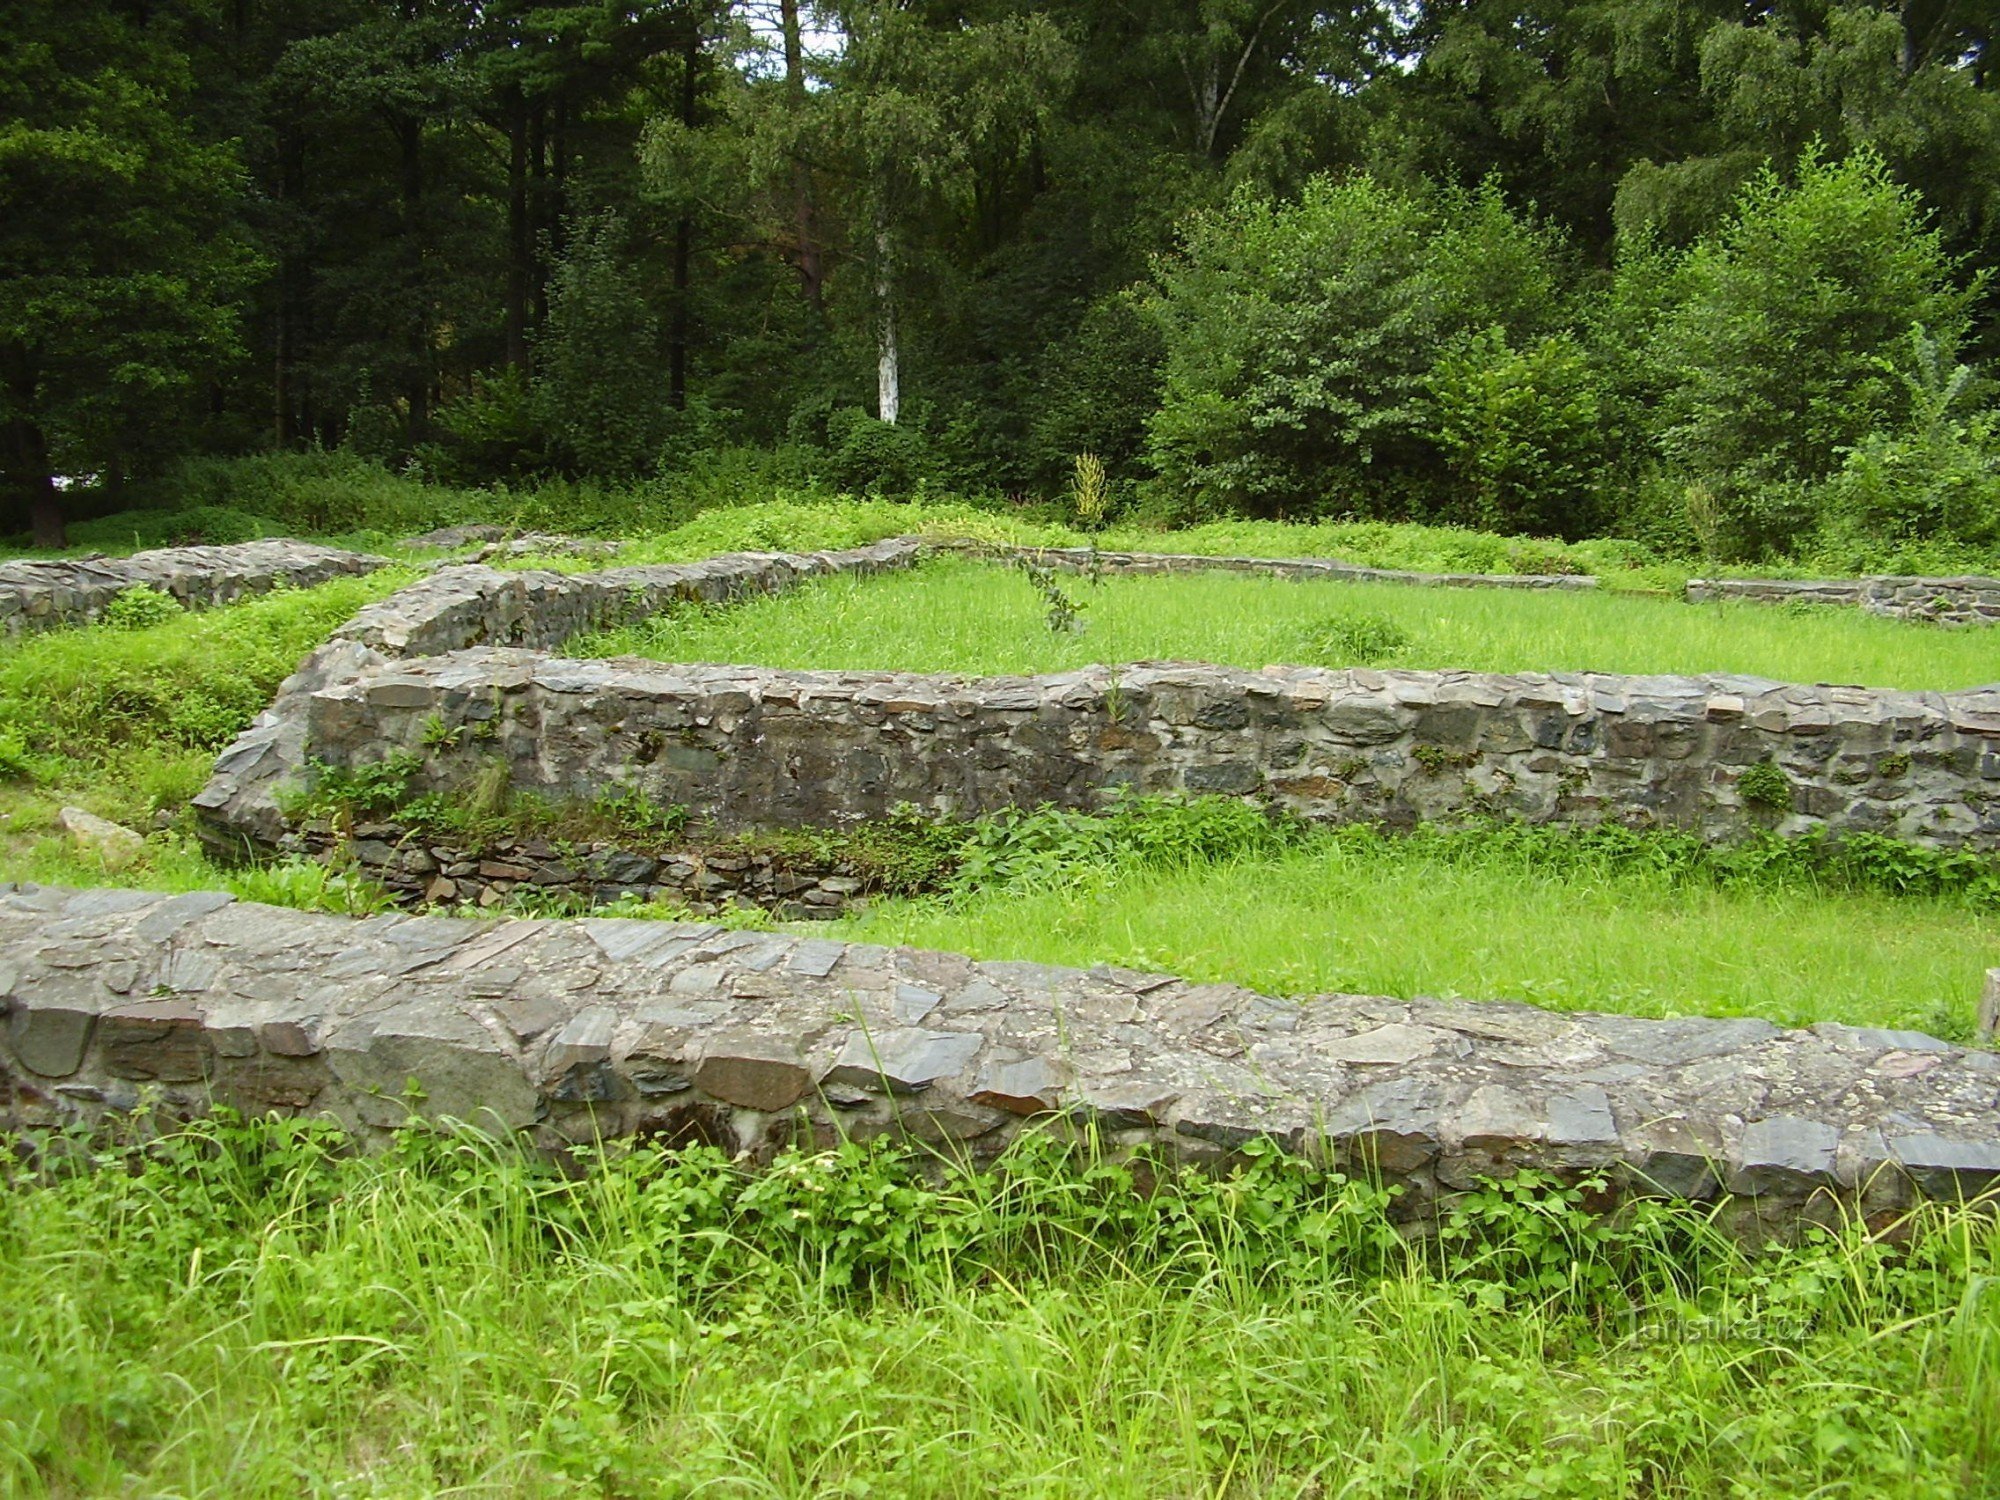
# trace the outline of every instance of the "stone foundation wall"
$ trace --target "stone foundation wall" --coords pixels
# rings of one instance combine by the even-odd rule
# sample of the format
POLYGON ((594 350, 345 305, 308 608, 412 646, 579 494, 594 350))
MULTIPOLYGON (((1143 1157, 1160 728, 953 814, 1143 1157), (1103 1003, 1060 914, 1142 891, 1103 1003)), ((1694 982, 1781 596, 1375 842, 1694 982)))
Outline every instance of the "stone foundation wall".
POLYGON ((822 863, 742 849, 693 846, 660 852, 641 851, 613 842, 556 843, 544 840, 507 838, 479 846, 442 842, 394 821, 378 821, 340 833, 324 822, 310 822, 284 839, 281 850, 333 863, 349 860, 399 902, 407 905, 470 904, 491 910, 523 895, 594 906, 626 899, 669 903, 699 917, 735 910, 765 910, 782 920, 830 920, 844 915, 878 887, 869 872, 849 862, 822 863))
POLYGON ((1852 580, 1806 581, 1754 579, 1726 580, 1691 580, 1686 586, 1686 600, 1695 603, 1728 599, 1780 604, 1801 603, 1856 607, 1886 617, 1948 625, 2000 625, 2000 579, 1971 576, 1930 578, 1910 577, 1875 577, 1852 580))
POLYGON ((578 632, 644 618, 678 602, 720 603, 752 593, 780 593, 807 579, 841 573, 865 574, 911 566, 922 553, 916 539, 895 539, 864 548, 808 555, 734 554, 683 565, 642 566, 571 575, 467 565, 441 568, 391 597, 363 608, 283 683, 272 705, 219 757, 211 781, 192 802, 201 832, 217 855, 235 857, 275 849, 288 829, 277 799, 282 788, 303 783, 309 756, 305 706, 316 693, 355 680, 391 662, 460 650, 490 641, 550 651, 578 632))
POLYGON ((309 693, 301 704, 311 755, 337 767, 366 767, 405 751, 423 756, 416 791, 466 786, 497 758, 515 786, 562 802, 631 787, 729 830, 878 819, 905 803, 931 815, 963 818, 1043 804, 1095 809, 1120 790, 1256 796, 1314 819, 1413 823, 1475 815, 1582 824, 1608 820, 1682 827, 1723 839, 1761 828, 1880 832, 1927 844, 2000 850, 2000 689, 1945 695, 1786 685, 1741 677, 1554 676, 1281 668, 1252 672, 1189 664, 1155 664, 1037 678, 987 679, 568 660, 489 647, 384 665, 309 693))
POLYGON ((1104 551, 1083 548, 969 547, 964 550, 1001 559, 1020 558, 1064 571, 1127 574, 1168 574, 1195 571, 1225 571, 1302 581, 1382 582, 1415 586, 1531 590, 1591 591, 1599 588, 1599 579, 1589 575, 1438 573, 1366 567, 1328 558, 1282 559, 1104 551))
POLYGON ((0 887, 0 1125, 13 1129, 93 1123, 144 1104, 171 1119, 224 1103, 249 1112, 328 1116, 368 1140, 416 1115, 462 1119, 552 1148, 628 1134, 710 1141, 763 1159, 782 1146, 891 1135, 986 1159, 1024 1130, 1097 1131, 1105 1142, 1214 1163, 1258 1139, 1381 1176, 1401 1190, 1396 1211, 1420 1222, 1454 1193, 1522 1169, 1609 1173, 1617 1191, 1696 1199, 1740 1195, 1724 1220, 1754 1233, 1844 1204, 1887 1215, 1922 1195, 1957 1199, 2000 1184, 2000 1055, 1959 1049, 1921 1034, 1825 1024, 1789 1033, 1760 1020, 1644 1020, 1489 1004, 1334 995, 1296 1001, 1116 969, 1077 970, 689 925, 605 920, 476 922, 438 918, 349 918, 237 903, 225 895, 0 887))
POLYGON ((166 593, 187 608, 228 604, 283 584, 305 588, 341 576, 365 574, 387 565, 386 559, 290 540, 266 540, 226 546, 201 546, 153 550, 128 557, 0 562, 0 631, 10 635, 100 621, 112 600, 129 589, 144 586, 166 593))

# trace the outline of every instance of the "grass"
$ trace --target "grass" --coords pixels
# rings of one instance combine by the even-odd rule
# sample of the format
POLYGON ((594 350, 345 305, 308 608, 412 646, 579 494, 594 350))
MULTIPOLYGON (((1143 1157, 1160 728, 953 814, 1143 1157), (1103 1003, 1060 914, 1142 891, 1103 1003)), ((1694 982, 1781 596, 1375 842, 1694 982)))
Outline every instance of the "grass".
POLYGON ((1630 861, 1538 858, 1552 840, 1514 842, 1477 833, 1397 839, 1358 829, 1314 836, 1295 849, 1231 859, 1088 866, 941 899, 887 900, 839 924, 840 935, 864 941, 1085 966, 1108 963, 1293 994, 1328 992, 1520 1000, 1561 1010, 1590 1009, 1645 1015, 1757 1015, 1787 1027, 1831 1020, 1860 1025, 1911 1027, 1970 1041, 1983 974, 2000 952, 2000 905, 1953 896, 1897 895, 1801 878, 1719 879, 1630 861))
POLYGON ((571 654, 759 664, 774 667, 1002 674, 1033 674, 1151 659, 1194 659, 1254 668, 1273 663, 1339 666, 1364 664, 1494 671, 1716 672, 1930 690, 1979 686, 2000 676, 2000 660, 1990 631, 1949 632, 1832 608, 1792 610, 1748 603, 1689 604, 1636 596, 1428 589, 1397 585, 1282 581, 1213 573, 1058 580, 1081 609, 1082 631, 1050 631, 1042 598, 1019 570, 955 559, 936 559, 906 574, 819 580, 792 592, 714 610, 684 610, 570 643, 571 654))
POLYGON ((410 572, 392 568, 364 578, 342 578, 308 589, 282 590, 217 610, 180 614, 137 630, 104 625, 24 636, 0 642, 0 848, 47 831, 58 807, 70 802, 127 824, 144 824, 157 812, 177 812, 207 779, 215 754, 268 705, 278 686, 308 653, 361 606, 410 582, 410 572))
POLYGON ((1187 1175, 1152 1190, 1128 1168, 1026 1145, 1001 1170, 926 1178, 897 1156, 850 1147, 747 1174, 715 1151, 612 1153, 571 1179, 476 1138, 409 1133, 385 1156, 348 1158, 323 1130, 276 1123, 206 1125, 97 1159, 99 1170, 16 1173, 0 1204, 0 1488, 13 1495, 332 1496, 1125 1497, 1972 1497, 1990 1494, 2000 1468, 2000 1242, 1989 1216, 1933 1212, 1909 1249, 1845 1228, 1771 1251, 1722 1239, 1698 1211, 1645 1204, 1613 1224, 1586 1211, 1582 1192, 1532 1178, 1466 1195, 1431 1238, 1406 1242, 1388 1229, 1378 1191, 1259 1155, 1226 1180, 1187 1175))
MULTIPOLYGON (((414 1131, 365 1159, 318 1125, 212 1121, 153 1138, 142 1115, 128 1143, 12 1137, 36 1162, 0 1160, 0 1493, 29 1496, 456 1496, 1373 1497, 1989 1497, 2000 1491, 2000 1233, 1990 1215, 1931 1210, 1911 1237, 1848 1225, 1782 1250, 1728 1242, 1694 1209, 1646 1205, 1613 1222, 1591 1213, 1584 1188, 1531 1178, 1465 1195, 1429 1240, 1395 1234, 1378 1191, 1255 1154, 1231 1178, 1172 1178, 1026 1144, 999 1172, 942 1174, 852 1145, 751 1173, 714 1150, 588 1152, 574 1174, 474 1137, 414 1131)), ((1004 956, 1153 966, 1274 989, 1506 995, 1544 1004, 1912 1025, 1964 1037, 1979 973, 1999 948, 1988 872, 1753 859, 1543 834, 1281 834, 1231 803, 1076 831, 1051 820, 975 838, 960 896, 882 903, 843 933, 1004 956)), ((1736 670, 1935 687, 1992 679, 1991 643, 1840 613, 1198 578, 1065 585, 1086 604, 1084 635, 1052 636, 1020 575, 942 562, 910 578, 826 585, 597 645, 773 663, 1009 672, 1159 655, 1620 670, 1736 670)), ((180 811, 223 745, 340 620, 412 576, 399 570, 125 630, 96 627, 0 644, 0 876, 180 889, 226 884, 249 898, 367 913, 379 893, 313 866, 219 872, 180 828, 155 832, 137 860, 109 867, 48 833, 65 801, 135 825, 180 811)), ((624 561, 853 544, 917 529, 1031 542, 1074 539, 1046 522, 964 508, 781 502, 681 517, 663 500, 624 561)), ((218 498, 256 512, 256 484, 281 494, 289 529, 410 530, 498 511, 511 497, 460 495, 444 515, 406 481, 272 463, 218 498)), ((1412 527, 1263 529, 1236 524, 1106 545, 1341 555, 1393 567, 1521 566, 1502 540, 1412 527)), ((549 494, 518 501, 501 519, 589 523, 589 496, 549 494)), ((1622 561, 1610 543, 1552 560, 1622 561)))

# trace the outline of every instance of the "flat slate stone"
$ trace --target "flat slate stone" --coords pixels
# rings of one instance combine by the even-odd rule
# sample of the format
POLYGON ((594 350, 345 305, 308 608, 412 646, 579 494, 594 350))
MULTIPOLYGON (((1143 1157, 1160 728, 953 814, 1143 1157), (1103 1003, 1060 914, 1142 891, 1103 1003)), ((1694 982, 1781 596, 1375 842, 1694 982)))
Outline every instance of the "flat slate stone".
POLYGON ((1206 1162, 1261 1140, 1377 1174, 1400 1191, 1396 1211, 1421 1221, 1441 1194, 1522 1168, 1605 1172, 1617 1194, 1754 1195, 1756 1222, 1769 1226, 1827 1193, 1876 1209, 1920 1194, 1953 1199, 2000 1186, 2000 1057, 1898 1030, 1854 1028, 1782 1031, 1759 1022, 1547 1014, 1519 1006, 1345 995, 1278 1000, 1245 990, 849 944, 647 922, 360 919, 127 893, 106 896, 19 888, 0 893, 0 1096, 16 1129, 90 1124, 144 1099, 166 1119, 215 1106, 327 1115, 369 1143, 415 1115, 470 1120, 554 1148, 621 1134, 713 1142, 754 1162, 791 1143, 888 1133, 986 1159, 1025 1131, 1094 1132, 1206 1162))

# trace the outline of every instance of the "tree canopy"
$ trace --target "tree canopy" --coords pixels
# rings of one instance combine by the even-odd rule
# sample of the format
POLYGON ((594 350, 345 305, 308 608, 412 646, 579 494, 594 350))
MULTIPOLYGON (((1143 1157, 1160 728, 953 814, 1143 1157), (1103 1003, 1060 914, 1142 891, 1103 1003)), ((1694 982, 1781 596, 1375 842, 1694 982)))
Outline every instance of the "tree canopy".
MULTIPOLYGON (((66 485, 99 507, 183 454, 336 446, 461 482, 671 474, 727 448, 783 480, 1036 498, 1061 491, 1078 452, 1101 456, 1120 502, 1185 513, 1404 515, 1566 535, 1601 530, 1687 539, 1689 506, 1726 511, 1710 541, 1753 553, 1833 514, 1832 487, 1869 441, 1943 463, 1925 419, 1977 446, 1996 327, 1985 276, 2000 254, 2000 119, 1986 65, 1994 8, 1817 0, 1758 9, 1654 0, 1436 0, 1331 8, 1289 0, 974 0, 540 0, 119 0, 92 6, 9 5, 0 160, 0 365, 7 527, 58 540, 66 485), (1947 420, 1912 395, 1918 348, 1973 375, 1947 420)), ((2000 509, 1979 456, 1952 470, 1974 498, 1925 515, 2000 509)))

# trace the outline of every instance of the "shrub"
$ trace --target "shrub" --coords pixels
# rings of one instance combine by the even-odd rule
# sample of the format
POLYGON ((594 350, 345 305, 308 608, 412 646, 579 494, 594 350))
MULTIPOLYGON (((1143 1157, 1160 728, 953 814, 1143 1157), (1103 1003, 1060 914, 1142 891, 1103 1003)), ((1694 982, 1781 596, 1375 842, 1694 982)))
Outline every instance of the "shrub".
POLYGON ((1828 490, 1827 507, 1833 528, 1874 544, 1904 540, 1942 540, 1976 546, 2000 545, 2000 413, 1968 410, 1980 393, 1971 367, 1949 362, 1937 341, 1921 328, 1911 330, 1908 368, 1895 372, 1907 388, 1910 419, 1902 431, 1872 433, 1850 449, 1828 490))
POLYGON ((1497 191, 1409 193, 1359 176, 1345 181, 1315 178, 1297 204, 1279 204, 1240 192, 1225 211, 1197 218, 1185 234, 1180 256, 1159 263, 1160 292, 1153 304, 1166 347, 1164 393, 1149 432, 1149 451, 1165 486, 1190 494, 1205 511, 1322 513, 1347 507, 1380 513, 1422 507, 1440 466, 1427 378, 1446 342, 1493 325, 1524 344, 1552 328, 1560 311, 1559 238, 1509 210, 1497 191))
POLYGON ((440 407, 434 420, 440 437, 420 451, 419 458, 429 476, 454 485, 516 479, 545 473, 553 467, 552 438, 545 418, 544 403, 538 402, 525 373, 517 368, 474 381, 471 390, 440 407))
POLYGON ((1667 398, 1664 449, 1689 476, 1711 487, 1721 507, 1725 547, 1732 556, 1756 556, 1793 546, 1815 517, 1811 486, 1833 475, 1846 453, 1873 431, 1902 429, 1912 414, 1907 368, 1910 327, 1925 325, 1947 356, 1962 343, 1980 281, 1968 289, 1953 284, 1958 265, 1925 223, 1919 199, 1891 179, 1881 158, 1867 151, 1830 163, 1815 148, 1801 160, 1796 186, 1767 170, 1742 193, 1732 222, 1696 248, 1685 269, 1685 299, 1662 324, 1657 356, 1674 381, 1667 398))
POLYGON ((924 434, 914 424, 885 424, 857 406, 835 410, 827 420, 828 449, 822 473, 826 481, 842 491, 893 496, 905 495, 921 490, 933 475, 934 460, 924 434))
POLYGON ((1588 533, 1600 520, 1596 478, 1604 458, 1599 395, 1593 370, 1581 346, 1568 334, 1550 335, 1523 349, 1512 348, 1503 329, 1486 329, 1442 356, 1428 378, 1436 410, 1435 433, 1453 471, 1471 492, 1462 520, 1491 530, 1577 537, 1588 533))
POLYGON ((104 623, 110 627, 127 630, 147 628, 177 617, 182 613, 181 607, 171 595, 149 586, 139 585, 123 590, 109 601, 104 612, 104 623))
POLYGON ((623 248, 624 226, 615 216, 601 215, 573 223, 568 250, 551 279, 547 322, 535 345, 539 372, 535 396, 547 431, 562 446, 573 469, 600 478, 628 476, 652 469, 667 437, 666 380, 656 355, 657 327, 638 276, 623 248))

